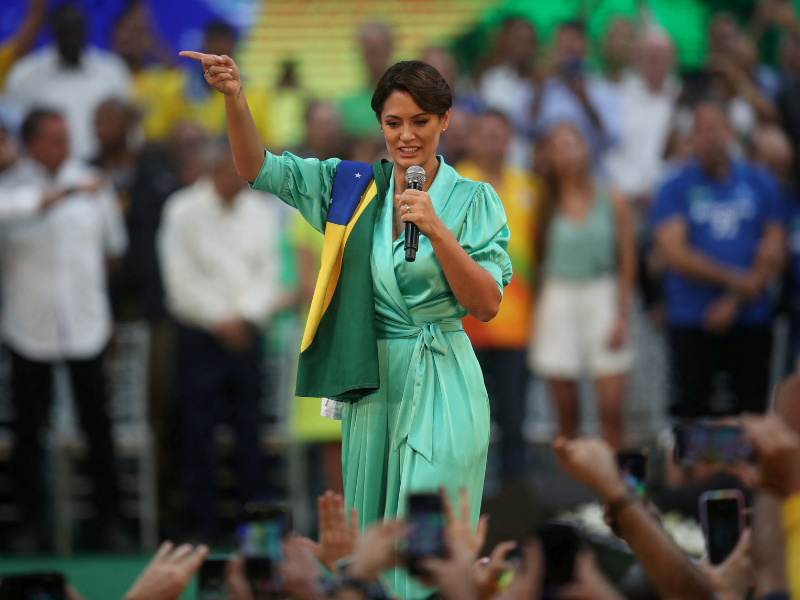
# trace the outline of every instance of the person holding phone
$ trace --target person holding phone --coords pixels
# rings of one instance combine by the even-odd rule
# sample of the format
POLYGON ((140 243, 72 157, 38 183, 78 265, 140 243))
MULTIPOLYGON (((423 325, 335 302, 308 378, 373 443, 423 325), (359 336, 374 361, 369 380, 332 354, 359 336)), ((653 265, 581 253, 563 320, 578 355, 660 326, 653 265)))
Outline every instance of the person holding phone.
POLYGON ((598 168, 603 154, 621 140, 622 124, 619 98, 613 86, 607 82, 587 75, 585 62, 587 45, 585 24, 581 21, 568 21, 559 25, 555 35, 554 61, 550 76, 545 79, 532 107, 534 136, 541 138, 558 123, 572 123, 586 140, 590 155, 592 166, 598 168))
MULTIPOLYGON (((225 95, 228 133, 238 171, 254 188, 272 192, 301 213, 318 231, 337 232, 333 218, 347 198, 336 196, 344 189, 359 189, 361 210, 348 223, 352 233, 341 251, 346 257, 350 244, 364 244, 362 252, 341 263, 341 275, 370 296, 357 314, 351 314, 346 322, 324 322, 346 337, 371 334, 374 341, 338 353, 326 353, 315 374, 322 382, 336 363, 336 377, 345 376, 354 368, 370 368, 354 358, 360 351, 371 362, 374 350, 380 379, 364 396, 350 389, 347 396, 333 391, 321 394, 335 400, 326 404, 334 416, 339 411, 342 419, 344 488, 347 506, 358 508, 363 524, 406 512, 406 495, 412 492, 445 486, 452 490, 463 487, 469 491, 473 522, 478 521, 489 439, 489 403, 479 365, 460 320, 468 313, 485 322, 498 313, 503 290, 513 274, 507 249, 509 230, 501 201, 490 185, 462 178, 435 153, 441 135, 448 127, 452 95, 446 81, 433 67, 420 61, 404 61, 391 66, 377 85, 372 101, 377 127, 383 135, 393 162, 384 161, 373 166, 330 160, 302 159, 287 153, 277 157, 264 150, 249 111, 238 67, 229 57, 182 52, 201 63, 209 84, 225 95), (407 262, 403 249, 403 230, 407 221, 416 224, 421 235, 415 262, 407 262), (411 166, 423 167, 426 177, 422 190, 408 190, 404 175, 411 166), (357 187, 356 180, 372 178, 368 188, 357 187), (347 268, 361 264, 359 272, 347 268)), ((343 315, 348 307, 337 295, 357 292, 337 286, 318 323, 321 328, 324 317, 343 315)), ((418 592, 407 586, 404 572, 396 577, 394 593, 415 598, 418 592)), ((326 343, 316 333, 307 329, 309 344, 326 343)))

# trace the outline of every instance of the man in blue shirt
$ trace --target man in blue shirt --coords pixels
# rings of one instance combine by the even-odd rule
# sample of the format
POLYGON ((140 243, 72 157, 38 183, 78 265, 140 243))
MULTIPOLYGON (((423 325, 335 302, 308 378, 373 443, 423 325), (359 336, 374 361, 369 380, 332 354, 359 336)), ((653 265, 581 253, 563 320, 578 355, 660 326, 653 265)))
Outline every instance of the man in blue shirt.
POLYGON ((694 108, 693 158, 664 182, 657 194, 652 213, 652 224, 656 246, 666 263, 665 288, 669 337, 672 398, 670 411, 674 417, 691 418, 723 413, 764 412, 767 402, 773 304, 767 288, 780 269, 785 251, 785 234, 782 195, 772 177, 759 167, 728 155, 732 132, 724 108, 713 101, 703 101, 694 108), (733 404, 720 411, 710 401, 719 397, 731 399, 733 404))

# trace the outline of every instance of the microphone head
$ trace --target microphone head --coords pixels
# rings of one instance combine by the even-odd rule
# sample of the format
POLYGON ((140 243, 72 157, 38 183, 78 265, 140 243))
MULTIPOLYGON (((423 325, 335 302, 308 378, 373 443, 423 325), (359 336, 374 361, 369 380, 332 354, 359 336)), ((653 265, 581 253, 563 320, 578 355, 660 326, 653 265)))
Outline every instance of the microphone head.
POLYGON ((426 175, 425 171, 422 167, 415 165, 408 167, 405 173, 405 179, 407 184, 416 183, 421 185, 425 183, 426 179, 426 175))

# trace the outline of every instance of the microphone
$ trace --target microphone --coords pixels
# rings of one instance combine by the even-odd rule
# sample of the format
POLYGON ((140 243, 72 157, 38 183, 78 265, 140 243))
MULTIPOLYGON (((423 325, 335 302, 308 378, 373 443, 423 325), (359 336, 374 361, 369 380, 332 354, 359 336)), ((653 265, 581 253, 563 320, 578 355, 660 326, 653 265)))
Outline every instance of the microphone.
MULTIPOLYGON (((405 225, 405 237, 404 242, 405 256, 406 262, 414 262, 418 248, 420 232, 417 225, 406 220, 405 225)), ((407 188, 422 191, 426 178, 426 173, 422 167, 414 165, 410 167, 406 170, 405 177, 407 188)))

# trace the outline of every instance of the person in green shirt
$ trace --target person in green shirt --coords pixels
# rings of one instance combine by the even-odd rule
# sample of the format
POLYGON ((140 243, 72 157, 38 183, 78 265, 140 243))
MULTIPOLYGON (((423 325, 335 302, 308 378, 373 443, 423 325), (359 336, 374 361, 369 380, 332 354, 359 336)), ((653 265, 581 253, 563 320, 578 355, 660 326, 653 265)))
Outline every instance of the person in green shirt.
MULTIPOLYGON (((507 250, 510 234, 502 203, 490 185, 465 179, 434 154, 442 132, 447 129, 452 98, 448 84, 433 67, 417 60, 393 64, 378 83, 371 104, 393 162, 385 197, 372 198, 378 202, 370 257, 380 378, 379 391, 342 407, 344 489, 346 505, 357 508, 363 524, 406 514, 408 494, 446 488, 452 496, 459 488, 466 491, 473 526, 477 523, 484 481, 490 429, 488 397, 479 365, 460 319, 468 314, 487 322, 498 313, 503 291, 513 273, 507 250), (421 234, 415 262, 406 262, 402 235, 406 222, 416 223, 421 234), (422 166, 427 177, 422 191, 407 189, 404 174, 410 166, 422 166)), ((299 211, 310 224, 322 232, 327 220, 333 179, 341 160, 304 160, 289 153, 277 157, 264 151, 248 109, 237 67, 231 59, 192 52, 181 53, 202 63, 210 85, 225 94, 228 130, 239 174, 259 189, 272 192, 299 211)), ((430 595, 399 568, 392 576, 392 593, 404 598, 423 598, 430 595)))
POLYGON ((375 120, 370 107, 374 86, 378 83, 389 66, 394 49, 394 42, 391 29, 384 23, 377 22, 364 25, 361 29, 359 39, 365 66, 369 80, 365 87, 354 93, 341 99, 339 105, 345 131, 348 135, 354 138, 374 138, 380 135, 375 126, 375 120))

